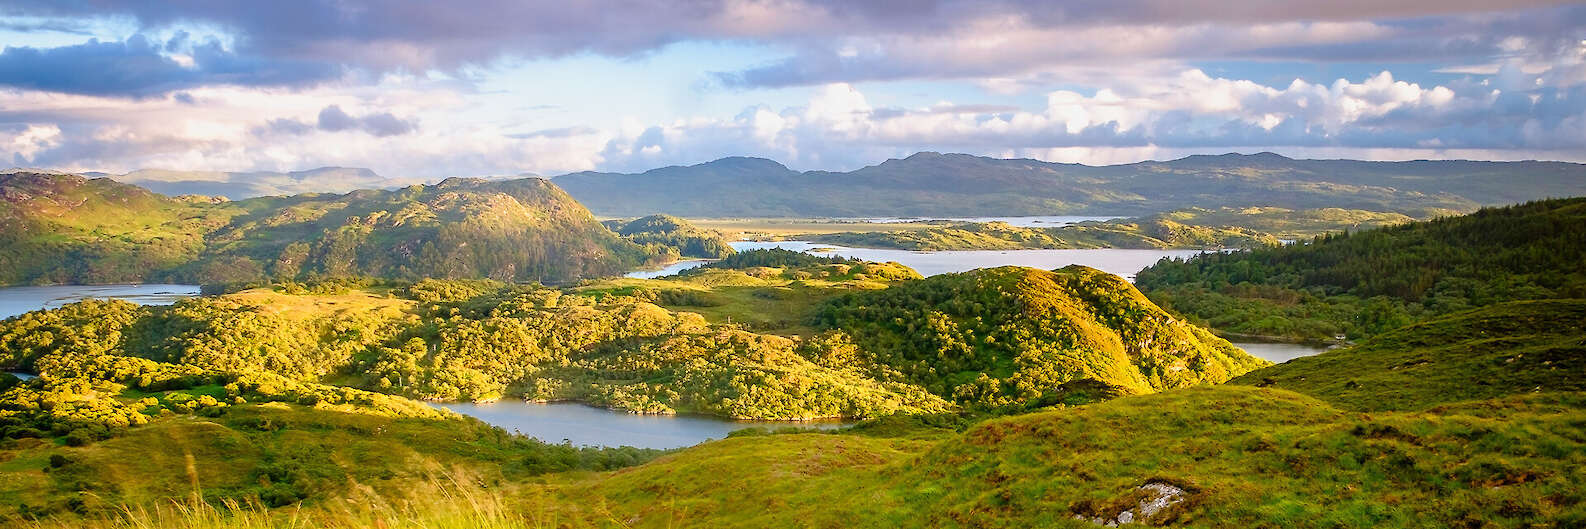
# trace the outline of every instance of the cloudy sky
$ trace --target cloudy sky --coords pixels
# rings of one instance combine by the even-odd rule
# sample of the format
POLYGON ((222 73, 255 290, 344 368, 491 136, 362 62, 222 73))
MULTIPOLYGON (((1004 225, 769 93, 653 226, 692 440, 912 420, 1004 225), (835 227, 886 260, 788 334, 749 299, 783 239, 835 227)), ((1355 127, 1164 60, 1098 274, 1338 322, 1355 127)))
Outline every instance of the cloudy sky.
POLYGON ((1315 3, 1250 0, 1082 0, 1073 2, 920 0, 597 0, 432 2, 416 0, 229 1, 0 0, 0 165, 122 172, 143 168, 225 171, 285 171, 331 165, 367 167, 390 177, 424 178, 604 170, 628 171, 742 155, 770 157, 797 169, 850 169, 924 150, 1103 164, 1205 153, 1273 151, 1296 157, 1383 159, 1448 158, 1586 160, 1586 5, 1534 0, 1339 0, 1315 3))

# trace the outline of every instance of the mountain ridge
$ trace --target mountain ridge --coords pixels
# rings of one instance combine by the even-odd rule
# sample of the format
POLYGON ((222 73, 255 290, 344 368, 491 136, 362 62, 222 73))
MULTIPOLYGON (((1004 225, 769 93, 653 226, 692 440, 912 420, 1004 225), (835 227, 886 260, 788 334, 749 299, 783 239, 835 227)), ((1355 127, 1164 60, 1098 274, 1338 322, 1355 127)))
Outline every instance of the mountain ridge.
MULTIPOLYGON (((1343 194, 1347 201, 1402 213, 1432 209, 1471 211, 1480 206, 1586 193, 1586 164, 1561 161, 1404 160, 1398 161, 1292 158, 1274 152, 1209 154, 1108 165, 1050 162, 1028 158, 997 158, 970 154, 921 151, 902 158, 891 158, 849 171, 792 169, 774 159, 752 156, 729 156, 694 164, 662 166, 635 173, 607 171, 578 171, 549 177, 598 215, 632 217, 661 213, 691 217, 726 216, 831 216, 895 214, 960 215, 1097 213, 1114 214, 1151 214, 1179 208, 1249 205, 1318 206, 1316 194, 1343 194), (1151 187, 1174 183, 1161 176, 1189 171, 1199 183, 1225 191, 1231 182, 1287 202, 1280 204, 1216 202, 1215 195, 1151 197, 1151 187), (763 186, 744 193, 750 200, 724 199, 734 195, 708 186, 736 187, 748 184, 763 186), (841 196, 844 188, 886 192, 844 204, 841 196), (1433 183, 1470 186, 1471 179, 1485 180, 1472 188, 1442 195, 1433 183), (935 195, 951 190, 982 195, 1013 194, 1009 196, 977 196, 955 201, 935 195), (1252 171, 1291 172, 1293 178, 1274 181, 1252 171), (806 203, 774 194, 815 193, 806 203), (677 200, 687 193, 702 193, 717 200, 677 200), (1053 192, 1054 183, 1078 189, 1066 194, 1053 192), (1334 184, 1309 189, 1284 184, 1334 184), (647 194, 649 199, 601 195, 647 194), (1531 181, 1493 182, 1511 177, 1527 178, 1531 181)), ((437 180, 384 176, 366 167, 327 166, 297 171, 190 171, 144 168, 117 175, 106 172, 77 173, 135 184, 169 196, 190 194, 217 195, 233 199, 312 192, 346 192, 364 188, 390 189, 437 180), (340 176, 327 188, 326 175, 340 176)), ((478 177, 494 181, 540 176, 519 173, 512 176, 478 177)), ((5 172, 48 170, 12 168, 5 172)))
POLYGON ((1191 207, 1275 206, 1296 209, 1331 207, 1401 213, 1419 218, 1474 210, 1480 207, 1553 197, 1586 194, 1586 165, 1569 162, 1529 161, 1505 162, 1446 160, 1377 161, 1293 159, 1275 153, 1196 155, 1170 160, 1099 166, 1047 162, 1030 159, 1004 159, 953 153, 921 152, 848 171, 796 171, 764 158, 728 158, 687 166, 671 166, 635 173, 580 171, 552 179, 598 215, 633 216, 662 213, 688 217, 802 217, 1046 215, 1061 214, 1147 215, 1191 207))

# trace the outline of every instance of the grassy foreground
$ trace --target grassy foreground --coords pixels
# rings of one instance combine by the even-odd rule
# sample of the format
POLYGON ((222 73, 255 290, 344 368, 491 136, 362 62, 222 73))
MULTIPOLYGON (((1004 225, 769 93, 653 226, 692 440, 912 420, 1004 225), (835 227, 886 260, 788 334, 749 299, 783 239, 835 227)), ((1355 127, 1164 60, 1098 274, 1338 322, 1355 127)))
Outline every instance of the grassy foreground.
MULTIPOLYGON (((115 452, 111 459, 153 458, 144 469, 90 474, 108 481, 148 473, 162 475, 177 499, 89 517, 44 519, 43 527, 168 528, 225 527, 571 527, 1090 527, 1128 512, 1135 523, 1184 527, 1421 527, 1565 528, 1586 525, 1586 392, 1569 384, 1582 379, 1579 326, 1586 300, 1502 304, 1406 328, 1355 347, 1257 371, 1242 380, 1278 380, 1267 387, 1237 384, 1190 387, 1072 407, 1064 406, 972 423, 942 416, 891 417, 845 431, 734 435, 616 471, 538 473, 521 463, 534 460, 509 440, 447 441, 457 422, 381 419, 398 432, 428 424, 445 426, 413 437, 411 451, 380 455, 364 464, 355 448, 329 452, 327 460, 379 468, 402 460, 428 461, 387 480, 348 467, 345 489, 295 506, 266 511, 254 503, 194 503, 181 499, 192 488, 174 462, 161 463, 146 453, 188 451, 206 469, 203 447, 224 446, 226 435, 193 436, 178 442, 121 444, 122 437, 88 448, 115 452), (1372 380, 1370 399, 1305 380, 1338 380, 1372 380), (1141 503, 1160 498, 1166 507, 1146 515, 1141 503), (1400 375, 1409 356, 1414 370, 1400 375)), ((51 450, 73 457, 80 448, 32 447, 11 458, 6 469, 45 466, 51 450)), ((313 427, 285 429, 260 439, 307 437, 313 427)), ((245 413, 220 424, 232 430, 248 423, 245 413)), ((133 432, 158 432, 170 418, 133 432)), ((219 484, 225 479, 205 476, 201 482, 219 484)))
POLYGON ((1141 486, 1164 482, 1187 491, 1181 502, 1146 523, 1215 527, 1444 527, 1465 526, 1526 527, 1539 522, 1582 521, 1583 418, 1579 394, 1513 397, 1452 407, 1433 413, 1358 414, 1342 411, 1322 401, 1283 390, 1231 386, 1189 389, 988 421, 919 453, 901 454, 892 449, 903 443, 810 434, 729 440, 696 448, 636 469, 573 485, 562 492, 565 501, 599 498, 630 527, 702 527, 1091 527, 1074 516, 1111 518, 1139 504, 1141 486))
POLYGON ((423 500, 414 485, 458 475, 467 475, 467 485, 498 487, 550 472, 610 469, 648 461, 662 452, 629 448, 584 449, 548 444, 510 434, 470 418, 423 419, 394 417, 278 403, 234 406, 219 418, 166 416, 107 440, 82 446, 57 444, 48 439, 20 439, 7 442, 0 456, 0 518, 104 516, 127 506, 154 508, 175 500, 280 507, 301 503, 330 509, 346 500, 366 497, 394 503, 423 500))
POLYGON ((45 527, 838 527, 1093 527, 1091 520, 1139 509, 1144 485, 1169 485, 1183 491, 1168 509, 1137 519, 1147 524, 1199 527, 1571 527, 1586 523, 1585 420, 1580 410, 1586 401, 1578 392, 1525 395, 1453 405, 1427 412, 1355 413, 1291 391, 1242 386, 1187 389, 988 421, 940 440, 815 433, 736 437, 695 447, 639 467, 614 473, 553 475, 540 484, 425 479, 410 483, 411 496, 360 493, 310 508, 261 511, 256 505, 143 508, 89 523, 61 519, 45 527))

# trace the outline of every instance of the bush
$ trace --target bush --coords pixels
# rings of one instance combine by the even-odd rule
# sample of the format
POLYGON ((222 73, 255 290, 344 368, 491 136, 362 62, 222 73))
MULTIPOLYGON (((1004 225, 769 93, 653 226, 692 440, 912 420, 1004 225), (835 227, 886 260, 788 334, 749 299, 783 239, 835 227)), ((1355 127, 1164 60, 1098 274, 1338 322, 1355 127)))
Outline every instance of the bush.
POLYGON ((86 446, 96 440, 93 434, 86 429, 78 429, 70 432, 65 438, 65 444, 68 446, 77 447, 86 446))

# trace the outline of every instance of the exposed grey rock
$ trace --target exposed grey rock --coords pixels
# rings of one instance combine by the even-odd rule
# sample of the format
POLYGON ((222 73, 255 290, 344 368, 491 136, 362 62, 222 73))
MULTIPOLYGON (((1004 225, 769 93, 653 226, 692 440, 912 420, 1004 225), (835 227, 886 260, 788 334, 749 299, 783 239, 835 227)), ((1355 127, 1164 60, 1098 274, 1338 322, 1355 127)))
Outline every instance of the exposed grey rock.
POLYGON ((1183 489, 1164 483, 1148 483, 1138 488, 1153 493, 1152 497, 1142 501, 1138 508, 1141 517, 1150 517, 1167 508, 1184 500, 1185 493, 1183 489))
MULTIPOLYGON (((1183 489, 1169 484, 1158 482, 1151 482, 1136 488, 1136 490, 1148 492, 1149 496, 1141 501, 1136 508, 1125 510, 1111 518, 1096 517, 1088 520, 1092 523, 1100 526, 1113 527, 1132 524, 1138 519, 1146 519, 1184 500, 1186 493, 1183 489)), ((1075 515, 1074 519, 1085 520, 1083 516, 1075 515)))

